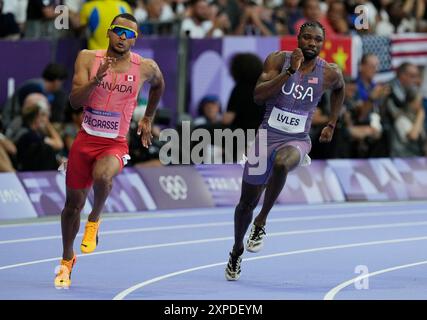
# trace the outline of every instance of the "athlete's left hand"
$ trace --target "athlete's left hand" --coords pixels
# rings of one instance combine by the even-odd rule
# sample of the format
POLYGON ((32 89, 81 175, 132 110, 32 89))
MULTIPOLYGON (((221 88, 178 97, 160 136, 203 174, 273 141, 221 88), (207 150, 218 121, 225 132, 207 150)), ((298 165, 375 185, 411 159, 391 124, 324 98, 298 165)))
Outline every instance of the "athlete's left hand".
POLYGON ((327 127, 324 127, 319 138, 319 142, 322 143, 329 143, 332 139, 334 131, 334 129, 329 126, 325 126, 327 127))
POLYGON ((152 119, 144 116, 140 121, 139 120, 137 135, 141 135, 141 139, 142 145, 146 148, 147 148, 152 144, 151 142, 151 138, 153 138, 152 134, 151 133, 151 125, 152 119))

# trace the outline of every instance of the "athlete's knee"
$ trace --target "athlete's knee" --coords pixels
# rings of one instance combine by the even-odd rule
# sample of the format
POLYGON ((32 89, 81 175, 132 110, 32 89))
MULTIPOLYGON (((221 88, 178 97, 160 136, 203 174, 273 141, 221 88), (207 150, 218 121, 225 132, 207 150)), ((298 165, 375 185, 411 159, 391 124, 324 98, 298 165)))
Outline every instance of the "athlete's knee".
POLYGON ((111 188, 112 184, 112 176, 108 174, 104 173, 94 173, 93 177, 94 183, 94 184, 98 186, 102 186, 111 188))
POLYGON ((283 154, 281 154, 276 156, 273 166, 273 170, 277 173, 276 174, 282 173, 283 174, 287 174, 299 164, 299 153, 291 152, 283 154))
POLYGON ((252 212, 255 208, 257 204, 257 202, 253 200, 243 200, 241 199, 238 204, 236 208, 236 211, 240 213, 248 213, 252 212))
POLYGON ((80 213, 84 206, 84 201, 72 200, 74 201, 69 200, 67 201, 66 201, 63 212, 63 215, 73 216, 76 215, 80 214, 80 213))
POLYGON ((290 162, 285 159, 287 158, 276 158, 273 164, 273 170, 275 173, 276 174, 285 174, 289 172, 291 168, 290 162))

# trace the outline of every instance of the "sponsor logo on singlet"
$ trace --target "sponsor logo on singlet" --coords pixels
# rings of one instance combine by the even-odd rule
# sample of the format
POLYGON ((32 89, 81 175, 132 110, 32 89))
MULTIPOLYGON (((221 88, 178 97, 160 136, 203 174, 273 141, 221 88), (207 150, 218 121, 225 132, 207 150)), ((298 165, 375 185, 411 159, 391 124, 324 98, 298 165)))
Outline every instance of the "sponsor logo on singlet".
POLYGON ((286 82, 282 87, 282 93, 285 95, 292 95, 293 98, 297 100, 303 100, 303 102, 306 98, 310 100, 310 102, 313 102, 314 96, 313 98, 314 94, 313 88, 309 86, 309 87, 305 88, 301 85, 297 85, 293 82, 291 87, 286 91, 285 92, 286 82))

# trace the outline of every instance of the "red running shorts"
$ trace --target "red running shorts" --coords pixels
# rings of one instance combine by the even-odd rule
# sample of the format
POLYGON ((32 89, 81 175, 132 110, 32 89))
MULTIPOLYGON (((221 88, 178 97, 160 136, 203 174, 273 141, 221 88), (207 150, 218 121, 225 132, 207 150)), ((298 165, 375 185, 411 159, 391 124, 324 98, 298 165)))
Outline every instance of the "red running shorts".
POLYGON ((122 170, 127 161, 126 157, 128 157, 128 145, 125 138, 119 138, 115 139, 93 136, 88 134, 82 129, 78 134, 72 145, 69 155, 66 172, 66 187, 74 189, 83 189, 90 188, 93 183, 93 179, 92 174, 94 162, 108 155, 114 155, 119 161, 121 166, 120 171, 122 170))

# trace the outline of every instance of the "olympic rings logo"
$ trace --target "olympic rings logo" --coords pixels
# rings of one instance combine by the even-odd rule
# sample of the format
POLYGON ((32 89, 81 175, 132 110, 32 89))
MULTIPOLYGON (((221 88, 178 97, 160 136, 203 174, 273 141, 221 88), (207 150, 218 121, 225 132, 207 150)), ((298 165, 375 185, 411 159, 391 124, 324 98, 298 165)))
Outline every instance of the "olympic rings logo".
POLYGON ((159 183, 163 190, 174 200, 184 200, 187 198, 187 194, 188 188, 186 183, 184 179, 180 176, 176 175, 177 176, 160 176, 159 179, 159 183))

